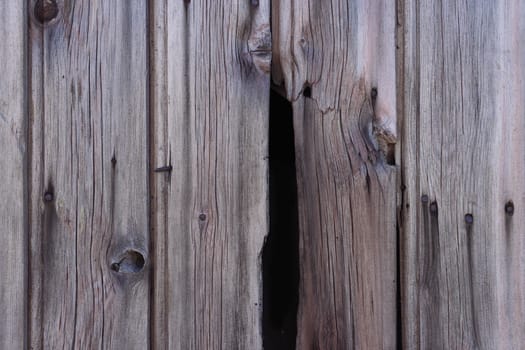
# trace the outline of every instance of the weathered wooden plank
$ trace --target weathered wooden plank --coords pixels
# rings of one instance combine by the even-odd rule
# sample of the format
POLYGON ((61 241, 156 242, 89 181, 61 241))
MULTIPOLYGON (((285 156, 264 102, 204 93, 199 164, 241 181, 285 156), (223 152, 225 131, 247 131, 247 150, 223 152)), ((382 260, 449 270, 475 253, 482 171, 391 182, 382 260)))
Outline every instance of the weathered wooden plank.
POLYGON ((523 268, 525 259, 524 217, 525 197, 525 158, 524 82, 525 52, 525 4, 520 1, 488 1, 472 3, 445 0, 437 2, 403 2, 404 49, 404 111, 402 152, 403 178, 406 188, 404 209, 402 282, 403 288, 403 342, 406 349, 525 349, 525 281, 523 268))
POLYGON ((58 1, 57 11, 53 11, 54 1, 44 1, 41 9, 33 12, 30 30, 31 70, 32 170, 31 213, 31 317, 30 338, 32 348, 85 348, 146 349, 149 343, 148 222, 148 126, 147 103, 148 92, 147 57, 147 4, 143 1, 77 1, 58 1))
POLYGON ((394 348, 396 343, 396 174, 394 149, 396 140, 395 38, 395 3, 391 1, 275 1, 273 5, 274 67, 274 82, 285 86, 288 99, 293 101, 298 187, 300 238, 300 280, 297 349, 340 349, 345 348, 368 349, 394 348))
POLYGON ((27 198, 26 175, 27 138, 26 80, 27 75, 26 64, 27 57, 26 52, 27 22, 26 7, 23 1, 1 1, 0 6, 2 17, 0 24, 0 42, 2 46, 0 53, 0 168, 0 192, 2 196, 0 203, 0 309, 2 313, 0 320, 0 349, 22 349, 27 347, 26 336, 27 282, 27 198))
POLYGON ((169 167, 154 175, 152 193, 154 197, 153 225, 154 269, 152 337, 154 348, 185 349, 258 349, 262 347, 261 330, 262 300, 260 255, 267 230, 267 149, 270 52, 269 1, 222 0, 218 1, 169 1, 155 0, 151 5, 152 45, 152 82, 151 101, 153 124, 153 167, 169 167))

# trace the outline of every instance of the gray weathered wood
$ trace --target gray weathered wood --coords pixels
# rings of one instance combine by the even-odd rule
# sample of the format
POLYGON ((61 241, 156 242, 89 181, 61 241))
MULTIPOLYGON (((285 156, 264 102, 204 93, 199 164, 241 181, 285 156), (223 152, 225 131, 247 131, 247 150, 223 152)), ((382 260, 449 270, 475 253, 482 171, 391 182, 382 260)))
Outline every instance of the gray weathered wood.
POLYGON ((0 24, 0 42, 2 46, 0 54, 0 192, 2 197, 0 203, 0 309, 2 313, 0 320, 0 349, 26 349, 27 267, 27 200, 26 173, 27 138, 26 103, 26 54, 27 20, 26 7, 24 1, 1 1, 0 6, 2 17, 0 24))
POLYGON ((482 1, 474 3, 453 1, 423 2, 404 1, 402 23, 404 27, 403 66, 404 85, 403 107, 404 111, 402 153, 403 177, 406 188, 404 207, 402 276, 403 294, 403 342, 406 349, 525 349, 525 280, 524 276, 525 240, 523 233, 525 228, 525 159, 524 78, 525 56, 525 4, 521 1, 482 1), (508 204, 509 200, 513 202, 513 216, 508 204))
POLYGON ((184 349, 260 349, 262 345, 261 331, 262 299, 260 255, 267 230, 267 138, 268 128, 270 48, 269 1, 222 0, 218 1, 169 1, 155 0, 151 6, 152 44, 151 49, 152 79, 151 102, 153 127, 152 168, 171 166, 173 170, 155 173, 153 180, 153 247, 155 251, 152 303, 152 341, 155 348, 184 349))
MULTIPOLYGON (((30 344, 33 348, 120 349, 146 349, 149 343, 148 222, 148 142, 147 5, 145 1, 77 1, 58 1, 58 16, 44 25, 38 22, 38 16, 32 15, 30 31, 31 69, 31 119, 32 141, 31 182, 31 267, 30 344), (145 267, 140 260, 141 255, 145 260, 145 267)), ((49 7, 54 1, 44 1, 49 7)))
POLYGON ((274 82, 285 86, 287 98, 293 101, 298 183, 300 239, 300 279, 297 348, 302 349, 391 349, 396 347, 396 168, 392 166, 396 139, 395 40, 395 3, 391 1, 286 1, 275 0, 273 4, 274 82))

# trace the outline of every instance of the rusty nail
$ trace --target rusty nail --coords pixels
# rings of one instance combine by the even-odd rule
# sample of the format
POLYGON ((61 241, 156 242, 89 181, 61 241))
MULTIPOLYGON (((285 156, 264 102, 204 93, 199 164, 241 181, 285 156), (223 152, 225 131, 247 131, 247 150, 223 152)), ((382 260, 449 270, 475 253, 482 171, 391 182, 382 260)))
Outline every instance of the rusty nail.
POLYGON ((171 172, 172 170, 172 166, 170 165, 166 165, 168 166, 163 166, 155 169, 154 172, 171 172))

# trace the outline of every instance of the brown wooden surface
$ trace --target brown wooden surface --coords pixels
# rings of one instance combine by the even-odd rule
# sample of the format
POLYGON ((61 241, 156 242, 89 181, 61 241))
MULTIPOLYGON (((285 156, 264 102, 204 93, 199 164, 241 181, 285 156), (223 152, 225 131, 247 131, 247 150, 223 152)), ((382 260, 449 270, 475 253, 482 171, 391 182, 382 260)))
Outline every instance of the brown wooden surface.
POLYGON ((274 63, 273 82, 284 86, 288 99, 293 101, 298 187, 300 242, 300 274, 297 349, 337 349, 348 348, 367 349, 394 348, 396 344, 396 172, 392 162, 396 131, 395 48, 395 3, 387 1, 368 3, 340 1, 324 2, 274 1, 273 13, 274 63))
POLYGON ((402 274, 403 298, 403 343, 407 349, 521 349, 525 347, 525 294, 524 261, 525 252, 524 229, 525 160, 524 77, 525 59, 524 28, 525 5, 519 1, 503 1, 467 3, 453 1, 431 2, 406 2, 403 9, 404 45, 403 79, 403 106, 404 112, 402 150, 403 180, 405 185, 402 274))
POLYGON ((149 298, 148 267, 149 263, 148 190, 148 124, 147 7, 144 1, 60 1, 58 16, 43 26, 33 15, 30 26, 31 78, 30 118, 31 136, 31 211, 30 234, 31 238, 30 305, 30 345, 34 348, 69 348, 146 349, 149 343, 149 298), (138 258, 138 254, 145 259, 145 266, 138 258))
POLYGON ((220 1, 156 1, 151 5, 152 31, 151 57, 153 69, 151 97, 153 130, 151 168, 171 166, 172 170, 153 174, 153 244, 155 251, 152 303, 152 343, 155 348, 178 349, 260 349, 262 345, 261 325, 262 305, 261 263, 260 256, 268 229, 267 210, 267 137, 268 133, 270 48, 269 1, 224 0, 220 1))
POLYGON ((26 41, 27 32, 26 9, 24 2, 1 1, 0 8, 1 19, 0 24, 0 42, 2 46, 0 53, 0 192, 0 308, 2 312, 0 319, 0 349, 22 349, 27 347, 26 336, 27 274, 27 186, 26 177, 27 143, 26 98, 27 88, 26 83, 27 67, 25 63, 27 58, 26 41))

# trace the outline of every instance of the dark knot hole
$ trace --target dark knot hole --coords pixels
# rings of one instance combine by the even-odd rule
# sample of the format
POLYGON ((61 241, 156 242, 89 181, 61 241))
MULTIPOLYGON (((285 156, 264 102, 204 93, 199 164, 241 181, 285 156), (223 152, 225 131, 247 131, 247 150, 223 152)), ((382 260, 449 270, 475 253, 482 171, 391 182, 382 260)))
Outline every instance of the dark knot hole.
POLYGON ((143 255, 139 252, 134 250, 128 250, 120 257, 118 261, 111 263, 111 269, 116 272, 123 273, 135 273, 140 272, 143 268, 145 264, 145 260, 143 255))
POLYGON ((34 14, 36 19, 43 24, 47 23, 54 19, 59 14, 59 9, 56 0, 38 0, 35 5, 34 14))

